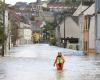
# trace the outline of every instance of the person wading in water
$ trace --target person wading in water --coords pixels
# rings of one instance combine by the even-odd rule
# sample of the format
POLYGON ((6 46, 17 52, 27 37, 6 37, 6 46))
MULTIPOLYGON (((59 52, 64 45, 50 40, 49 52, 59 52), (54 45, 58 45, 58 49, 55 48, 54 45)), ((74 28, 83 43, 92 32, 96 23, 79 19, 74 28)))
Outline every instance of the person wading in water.
POLYGON ((63 55, 62 57, 62 53, 60 52, 58 52, 58 54, 54 62, 54 67, 56 63, 56 66, 57 70, 63 70, 63 66, 65 61, 63 55))

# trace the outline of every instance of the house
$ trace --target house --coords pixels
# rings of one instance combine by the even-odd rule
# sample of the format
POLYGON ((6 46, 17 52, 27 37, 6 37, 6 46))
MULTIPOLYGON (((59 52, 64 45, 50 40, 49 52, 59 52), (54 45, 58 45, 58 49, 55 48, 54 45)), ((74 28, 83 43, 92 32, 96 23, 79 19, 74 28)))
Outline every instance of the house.
POLYGON ((87 10, 83 12, 84 18, 84 27, 83 31, 84 29, 83 34, 83 39, 84 49, 88 54, 90 53, 93 54, 91 53, 95 54, 96 52, 96 50, 95 37, 96 39, 95 34, 95 27, 96 29, 95 22, 95 14, 94 16, 95 12, 95 3, 91 5, 87 10))
POLYGON ((83 50, 85 53, 90 54, 95 54, 96 52, 96 43, 95 38, 96 40, 95 33, 96 32, 95 29, 96 29, 95 20, 96 19, 95 16, 95 3, 91 2, 93 3, 87 3, 89 4, 88 6, 86 2, 86 5, 83 5, 81 4, 74 13, 74 14, 72 15, 77 16, 79 17, 79 21, 80 35, 79 41, 80 43, 80 50, 83 50))
POLYGON ((16 42, 17 42, 17 45, 30 44, 32 40, 31 41, 32 35, 31 24, 27 24, 22 22, 20 22, 20 27, 18 29, 18 38, 16 42))
POLYGON ((48 2, 65 2, 65 0, 48 0, 48 2))
POLYGON ((31 24, 28 15, 27 17, 27 13, 23 14, 19 14, 17 13, 15 8, 9 7, 9 25, 11 29, 10 28, 11 32, 10 33, 11 37, 11 41, 13 44, 13 46, 18 46, 18 45, 31 43, 32 30, 31 29, 32 25, 31 24))
POLYGON ((18 28, 20 25, 21 17, 17 14, 16 13, 15 9, 11 7, 7 8, 9 9, 9 26, 11 31, 10 32, 11 38, 11 42, 12 46, 17 46, 16 42, 18 38, 18 28))
MULTIPOLYGON (((62 44, 62 46, 65 45, 65 47, 70 48, 70 45, 74 45, 77 46, 73 48, 76 49, 78 45, 79 39, 79 29, 78 22, 78 18, 74 16, 67 16, 64 21, 61 22, 57 28, 56 26, 56 38, 59 40, 60 37, 60 44, 62 44)), ((59 42, 59 41, 58 40, 58 42, 59 42)))
POLYGON ((24 9, 28 7, 26 6, 28 6, 26 2, 18 2, 15 4, 15 8, 21 10, 26 10, 24 9))
POLYGON ((44 16, 43 14, 44 18, 44 20, 50 22, 54 22, 55 18, 54 16, 54 12, 49 11, 45 11, 43 12, 44 16))
POLYGON ((76 11, 74 12, 73 16, 78 16, 79 20, 80 35, 79 42, 80 46, 80 50, 83 50, 83 36, 82 33, 83 35, 83 30, 84 24, 83 26, 84 22, 84 17, 82 13, 81 15, 82 12, 88 8, 88 7, 89 6, 85 5, 80 4, 76 11))
POLYGON ((8 55, 8 53, 11 48, 11 47, 16 46, 17 34, 18 33, 17 28, 18 28, 20 19, 18 15, 16 15, 15 11, 10 7, 8 6, 5 11, 5 33, 6 37, 5 44, 5 55, 8 55))
POLYGON ((36 2, 32 2, 28 4, 30 5, 29 6, 31 10, 31 11, 35 11, 36 9, 35 10, 36 2))
POLYGON ((48 3, 47 6, 50 10, 51 11, 56 11, 57 12, 66 10, 67 8, 63 2, 56 2, 52 3, 48 3))
MULTIPOLYGON (((13 43, 12 38, 12 25, 14 27, 16 26, 11 24, 14 24, 13 21, 16 22, 14 19, 18 19, 16 18, 18 17, 15 18, 15 16, 14 11, 11 11, 7 6, 6 8, 5 12, 4 16, 5 14, 4 19, 4 32, 5 34, 3 38, 5 38, 4 43, 4 54, 7 55, 9 51, 12 46, 13 43), (11 13, 12 13, 12 14, 11 15, 11 13), (12 19, 13 19, 13 20, 12 20, 12 19)), ((15 41, 16 41, 16 40, 15 39, 15 41)))
MULTIPOLYGON (((40 17, 44 14, 42 14, 43 12, 42 8, 42 4, 41 0, 37 0, 35 7, 36 11, 36 16, 39 17, 40 17)), ((40 19, 41 18, 39 18, 39 19, 40 19)))
POLYGON ((95 8, 96 6, 95 10, 96 8, 95 12, 96 11, 95 13, 96 17, 96 53, 100 53, 100 0, 96 0, 96 1, 95 5, 96 4, 95 8))

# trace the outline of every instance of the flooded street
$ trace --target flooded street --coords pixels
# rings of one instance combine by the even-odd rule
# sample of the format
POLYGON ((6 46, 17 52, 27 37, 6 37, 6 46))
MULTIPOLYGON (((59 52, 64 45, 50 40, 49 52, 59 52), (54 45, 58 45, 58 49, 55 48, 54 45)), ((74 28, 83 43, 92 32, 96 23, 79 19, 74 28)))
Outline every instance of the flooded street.
POLYGON ((0 58, 0 80, 100 80, 100 57, 98 56, 93 57, 88 56, 84 56, 83 57, 82 52, 80 52, 72 50, 60 48, 58 47, 50 46, 46 44, 38 44, 36 45, 26 45, 13 48, 10 52, 6 57, 0 58), (53 63, 58 51, 60 51, 65 55, 65 59, 64 70, 62 71, 57 71, 53 65, 53 63))

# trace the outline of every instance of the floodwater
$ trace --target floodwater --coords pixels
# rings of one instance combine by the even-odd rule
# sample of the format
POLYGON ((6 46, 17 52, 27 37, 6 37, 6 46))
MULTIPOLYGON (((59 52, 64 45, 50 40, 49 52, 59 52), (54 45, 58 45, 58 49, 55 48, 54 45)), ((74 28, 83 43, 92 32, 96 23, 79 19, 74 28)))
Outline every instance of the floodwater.
POLYGON ((98 56, 84 56, 81 51, 77 51, 73 50, 65 49, 53 46, 50 46, 46 44, 37 44, 35 45, 25 45, 17 47, 12 48, 10 52, 6 57, 0 58, 0 80, 100 80, 100 57, 98 56), (60 71, 57 71, 55 67, 54 68, 53 63, 58 51, 61 51, 65 56, 64 55, 65 59, 64 70, 60 71))

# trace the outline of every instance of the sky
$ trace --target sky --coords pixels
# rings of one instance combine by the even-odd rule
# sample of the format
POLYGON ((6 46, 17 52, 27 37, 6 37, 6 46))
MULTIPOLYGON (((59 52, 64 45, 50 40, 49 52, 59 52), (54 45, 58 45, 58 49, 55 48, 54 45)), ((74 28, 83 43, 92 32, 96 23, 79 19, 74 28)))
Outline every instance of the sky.
MULTIPOLYGON (((20 1, 23 2, 28 2, 28 3, 32 2, 36 2, 36 0, 5 0, 6 3, 14 5, 15 3, 20 1)), ((43 1, 44 1, 45 0, 43 0, 43 1)))

